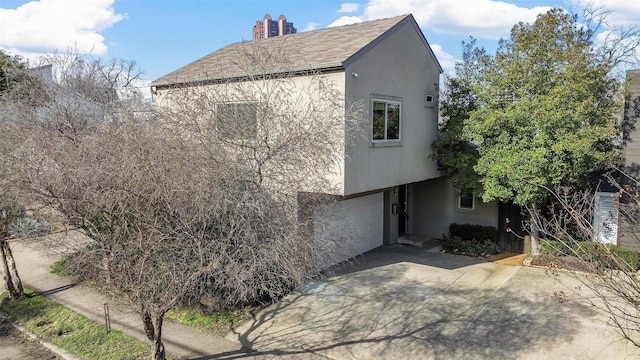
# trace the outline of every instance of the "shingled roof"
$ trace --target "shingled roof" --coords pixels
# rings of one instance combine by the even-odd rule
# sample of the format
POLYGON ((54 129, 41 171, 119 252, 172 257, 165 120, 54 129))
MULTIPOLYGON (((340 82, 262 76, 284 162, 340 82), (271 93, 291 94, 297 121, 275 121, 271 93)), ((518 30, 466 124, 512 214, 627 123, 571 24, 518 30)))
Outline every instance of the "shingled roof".
MULTIPOLYGON (((244 54, 251 53, 252 47, 259 46, 266 48, 284 48, 290 54, 287 65, 283 64, 282 71, 298 71, 342 69, 352 60, 392 32, 408 22, 412 22, 418 31, 422 35, 412 15, 403 15, 395 17, 301 33, 230 44, 152 82, 150 86, 159 87, 175 84, 197 82, 207 82, 232 78, 241 78, 247 75, 245 70, 238 59, 244 54)), ((428 43, 423 39, 428 49, 428 43)), ((275 68, 270 67, 270 72, 275 68)))

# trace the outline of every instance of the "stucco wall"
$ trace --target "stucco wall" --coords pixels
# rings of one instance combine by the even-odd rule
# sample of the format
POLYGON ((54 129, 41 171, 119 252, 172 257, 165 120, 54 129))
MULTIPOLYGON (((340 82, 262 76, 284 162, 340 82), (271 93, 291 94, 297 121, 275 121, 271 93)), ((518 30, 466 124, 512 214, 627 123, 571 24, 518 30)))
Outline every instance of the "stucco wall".
MULTIPOLYGON (((261 81, 241 82, 234 82, 227 84, 196 86, 184 89, 159 89, 157 95, 157 103, 162 108, 172 108, 177 93, 181 93, 190 98, 194 107, 202 106, 203 102, 197 99, 204 93, 210 98, 205 102, 206 106, 214 107, 216 102, 231 102, 254 101, 261 103, 269 102, 273 106, 281 105, 282 111, 287 114, 281 118, 258 119, 258 138, 265 133, 260 131, 280 126, 279 121, 301 121, 334 136, 330 141, 320 138, 319 146, 330 145, 335 147, 335 162, 332 168, 326 170, 325 177, 329 179, 332 185, 324 188, 317 188, 317 183, 310 181, 306 183, 300 181, 296 182, 297 191, 320 192, 340 195, 344 194, 344 147, 344 107, 339 107, 331 121, 323 114, 316 115, 311 109, 327 109, 333 107, 328 105, 327 93, 336 98, 340 103, 344 104, 344 72, 308 76, 299 76, 285 79, 261 81), (330 84, 334 94, 325 89, 319 89, 313 78, 323 77, 325 86, 330 84), (309 107, 310 102, 315 105, 309 107), (320 100, 321 95, 326 97, 320 100)), ((284 142, 272 137, 267 140, 274 144, 280 144, 284 142)), ((291 128, 295 131, 301 131, 287 124, 282 128, 291 128)), ((272 161, 272 166, 276 167, 284 165, 272 161)), ((211 118, 203 118, 202 121, 211 121, 211 118)), ((310 159, 314 159, 314 154, 308 154, 310 159)), ((278 131, 271 132, 278 137, 278 131)), ((285 136, 290 135, 285 133, 280 135, 285 136)))
MULTIPOLYGON (((640 164, 640 134, 637 129, 640 125, 639 123, 634 123, 635 127, 631 127, 628 136, 630 137, 629 141, 625 144, 625 162, 627 166, 636 166, 640 164)), ((627 79, 629 82, 629 93, 627 101, 629 108, 626 115, 630 117, 636 100, 640 97, 640 70, 627 71, 627 79)))
POLYGON ((408 23, 394 32, 348 66, 345 73, 347 100, 355 101, 360 100, 365 101, 370 109, 372 96, 383 95, 402 99, 401 116, 401 146, 379 146, 371 142, 371 113, 366 120, 363 135, 353 140, 358 145, 346 148, 348 154, 345 165, 345 194, 353 194, 415 182, 440 176, 435 162, 428 158, 432 152, 431 145, 437 136, 437 85, 439 81, 439 69, 412 24, 408 23), (435 95, 435 107, 425 107, 425 94, 435 95))
POLYGON ((443 177, 413 184, 409 188, 409 198, 413 215, 413 219, 410 223, 412 234, 441 239, 443 234, 447 234, 450 223, 466 224, 465 223, 498 227, 498 202, 483 203, 476 197, 474 210, 462 210, 457 208, 458 193, 443 177))
MULTIPOLYGON (((637 173, 636 169, 640 164, 640 133, 638 130, 640 123, 636 123, 628 129, 628 134, 629 138, 624 148, 625 165, 631 168, 630 173, 637 173)), ((621 215, 619 219, 618 230, 619 235, 618 242, 619 246, 640 251, 640 242, 638 239, 638 231, 637 226, 634 221, 630 221, 621 215)), ((629 91, 626 106, 628 106, 626 116, 631 117, 636 102, 640 97, 640 70, 631 70, 627 72, 627 81, 629 81, 629 91)))

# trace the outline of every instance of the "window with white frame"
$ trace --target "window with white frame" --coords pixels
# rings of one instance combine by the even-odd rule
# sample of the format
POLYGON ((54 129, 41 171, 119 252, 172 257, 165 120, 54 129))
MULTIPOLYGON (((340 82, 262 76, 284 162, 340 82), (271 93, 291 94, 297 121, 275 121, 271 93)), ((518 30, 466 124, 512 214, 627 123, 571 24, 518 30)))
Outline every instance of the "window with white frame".
POLYGON ((594 217, 593 221, 594 233, 598 242, 612 244, 616 245, 618 238, 618 210, 616 202, 617 200, 617 193, 607 192, 596 192, 594 200, 595 207, 594 212, 594 217))
POLYGON ((372 128, 372 141, 400 141, 401 111, 401 102, 381 99, 374 99, 372 106, 373 125, 372 128))
POLYGON ((223 138, 231 140, 248 140, 255 139, 257 135, 257 107, 255 102, 233 102, 229 103, 222 103, 216 104, 216 116, 219 135, 223 138))
POLYGON ((461 191, 459 194, 457 204, 458 209, 463 210, 475 210, 475 197, 473 193, 469 191, 461 191))

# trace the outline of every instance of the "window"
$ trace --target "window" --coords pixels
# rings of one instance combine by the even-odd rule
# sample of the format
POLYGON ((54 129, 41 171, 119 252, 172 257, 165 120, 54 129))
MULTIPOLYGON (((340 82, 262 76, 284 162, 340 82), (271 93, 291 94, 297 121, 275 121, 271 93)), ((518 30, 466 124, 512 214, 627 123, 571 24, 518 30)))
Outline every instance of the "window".
POLYGON ((473 193, 468 191, 462 191, 459 193, 458 200, 458 209, 463 210, 474 210, 475 208, 475 197, 473 193))
POLYGON ((239 102, 237 103, 222 103, 216 105, 216 116, 219 135, 223 138, 233 140, 247 140, 254 139, 257 135, 257 112, 256 103, 252 102, 239 102))
POLYGON ((379 100, 373 100, 373 117, 372 140, 375 141, 389 141, 400 140, 401 103, 397 101, 379 100))
POLYGON ((594 233, 598 242, 612 244, 616 245, 618 236, 618 210, 616 202, 617 198, 617 193, 603 192, 596 192, 594 201, 595 205, 593 223, 594 233))

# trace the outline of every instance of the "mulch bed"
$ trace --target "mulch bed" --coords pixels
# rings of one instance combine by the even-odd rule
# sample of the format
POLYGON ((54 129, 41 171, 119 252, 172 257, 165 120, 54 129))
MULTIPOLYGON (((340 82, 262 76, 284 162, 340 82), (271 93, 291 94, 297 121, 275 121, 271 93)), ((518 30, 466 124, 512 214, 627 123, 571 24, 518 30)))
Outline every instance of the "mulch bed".
POLYGON ((585 272, 592 272, 593 269, 590 268, 591 264, 575 257, 567 256, 558 256, 547 254, 542 254, 534 257, 530 257, 526 254, 507 252, 502 252, 488 257, 487 256, 487 261, 503 265, 516 266, 527 265, 546 268, 561 269, 572 271, 585 272))
POLYGON ((502 265, 515 266, 522 265, 524 260, 526 259, 527 255, 525 254, 504 251, 497 254, 491 255, 487 257, 487 260, 494 263, 502 265))
POLYGON ((589 263, 577 258, 569 256, 558 256, 547 254, 542 254, 532 258, 531 265, 541 267, 558 268, 573 271, 587 272, 591 272, 592 270, 589 263))

